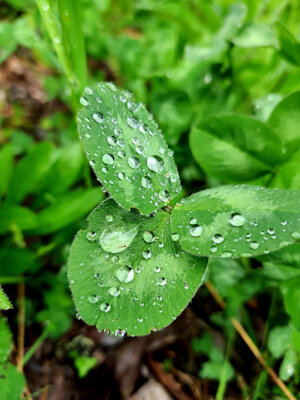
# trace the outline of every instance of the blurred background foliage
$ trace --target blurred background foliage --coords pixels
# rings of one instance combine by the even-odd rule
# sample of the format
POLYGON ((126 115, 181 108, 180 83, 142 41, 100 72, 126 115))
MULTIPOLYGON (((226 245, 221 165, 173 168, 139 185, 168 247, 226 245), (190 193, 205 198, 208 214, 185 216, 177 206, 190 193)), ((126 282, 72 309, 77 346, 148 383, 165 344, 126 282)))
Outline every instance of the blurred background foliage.
MULTIPOLYGON (((79 228, 85 226, 86 216, 105 196, 88 165, 79 143, 76 125, 76 113, 79 107, 78 99, 84 86, 103 80, 110 81, 133 92, 138 100, 144 102, 157 120, 175 157, 186 194, 223 183, 236 183, 236 176, 228 174, 225 180, 219 175, 217 163, 214 172, 197 158, 197 149, 205 144, 188 135, 192 128, 206 117, 235 112, 266 122, 277 104, 287 96, 300 90, 300 5, 298 0, 246 0, 239 3, 227 0, 176 0, 170 1, 140 0, 100 0, 56 1, 6 0, 1 2, 0 17, 0 198, 0 280, 15 309, 4 313, 10 323, 0 316, 0 378, 0 398, 10 400, 19 397, 26 381, 14 365, 20 317, 25 306, 25 347, 29 355, 17 363, 19 371, 23 370, 21 364, 26 364, 25 373, 31 390, 43 392, 44 384, 35 377, 31 363, 39 346, 48 343, 54 353, 59 350, 65 363, 72 366, 74 376, 79 377, 73 391, 55 399, 84 398, 74 394, 91 369, 99 368, 100 360, 92 355, 97 342, 80 336, 83 324, 75 319, 75 312, 67 281, 66 263, 72 239, 79 228), (58 22, 48 21, 47 13, 51 12, 58 22), (1 354, 14 341, 12 352, 1 354), (20 289, 26 285, 25 298, 20 289)), ((227 303, 225 310, 219 310, 206 287, 201 289, 191 305, 192 313, 204 323, 185 344, 190 349, 180 358, 162 350, 158 357, 166 369, 172 371, 172 365, 198 378, 205 389, 202 398, 271 399, 284 398, 282 393, 258 364, 235 334, 231 322, 233 316, 242 321, 249 335, 294 394, 300 393, 300 244, 294 244, 275 253, 252 260, 213 259, 210 264, 208 279, 227 303)), ((300 189, 300 153, 297 141, 290 157, 278 170, 263 174, 251 174, 241 182, 283 188, 300 189)), ((300 95, 295 95, 293 105, 282 109, 293 110, 285 117, 293 119, 292 127, 300 139, 300 95)), ((110 397, 100 391, 88 398, 117 398, 123 394, 121 385, 110 397)), ((205 142, 208 156, 213 158, 209 144, 205 142)), ((96 377, 91 385, 98 386, 96 377)))

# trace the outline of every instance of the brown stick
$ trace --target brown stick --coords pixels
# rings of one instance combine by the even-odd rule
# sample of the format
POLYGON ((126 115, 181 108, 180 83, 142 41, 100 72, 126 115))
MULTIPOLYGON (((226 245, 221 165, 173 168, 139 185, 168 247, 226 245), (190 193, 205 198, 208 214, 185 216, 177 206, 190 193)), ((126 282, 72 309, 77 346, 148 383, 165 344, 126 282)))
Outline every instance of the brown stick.
MULTIPOLYGON (((273 380, 278 386, 286 396, 290 400, 297 400, 284 383, 270 366, 268 366, 266 361, 257 347, 250 337, 241 324, 236 318, 232 317, 231 321, 234 327, 244 341, 252 352, 256 358, 265 369, 273 380)), ((225 302, 215 288, 210 282, 206 282, 206 285, 209 291, 219 305, 223 310, 226 306, 225 302)))

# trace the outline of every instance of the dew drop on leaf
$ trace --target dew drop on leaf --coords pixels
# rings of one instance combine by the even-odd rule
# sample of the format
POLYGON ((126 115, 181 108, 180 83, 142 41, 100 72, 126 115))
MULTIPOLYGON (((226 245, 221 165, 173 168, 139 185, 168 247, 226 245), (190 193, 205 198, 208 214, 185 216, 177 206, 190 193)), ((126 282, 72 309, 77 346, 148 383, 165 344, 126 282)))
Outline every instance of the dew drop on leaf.
POLYGON ((150 259, 152 255, 151 251, 144 251, 143 253, 143 257, 146 259, 150 259))
POLYGON ((102 160, 105 164, 109 165, 113 164, 114 160, 114 159, 113 155, 109 154, 107 154, 107 153, 103 155, 102 160))
POLYGON ((101 311, 106 313, 110 311, 111 307, 108 303, 101 303, 99 307, 101 311))
POLYGON ((104 251, 111 253, 118 253, 124 251, 131 243, 136 235, 138 231, 138 226, 128 226, 125 225, 121 226, 114 226, 104 229, 100 237, 100 244, 104 251))
POLYGON ((159 281, 159 285, 162 286, 166 286, 167 282, 166 278, 164 278, 162 277, 159 281))
POLYGON ((88 301, 92 304, 98 303, 97 302, 98 300, 98 296, 97 295, 93 295, 88 297, 88 301))
POLYGON ((151 188, 152 184, 152 182, 150 178, 148 177, 142 177, 141 181, 141 185, 142 187, 147 189, 151 188))
POLYGON ((163 170, 164 166, 163 159, 158 156, 151 156, 147 158, 147 167, 148 167, 150 171, 157 173, 163 170))
POLYGON ((202 234, 203 228, 204 227, 197 225, 195 225, 190 228, 190 234, 194 237, 198 237, 202 234))
POLYGON ((135 117, 131 116, 133 117, 127 117, 127 121, 128 125, 132 128, 137 128, 139 124, 139 120, 135 117))
POLYGON ((118 288, 113 286, 113 288, 112 286, 109 290, 109 294, 114 297, 115 297, 119 296, 120 292, 118 288))
POLYGON ((178 241, 180 236, 179 235, 178 233, 174 233, 171 235, 171 239, 175 242, 178 241))
POLYGON ((192 217, 189 222, 192 226, 193 225, 197 224, 197 219, 193 217, 192 217))
POLYGON ((129 266, 125 265, 125 266, 120 267, 116 272, 117 279, 121 282, 126 283, 128 283, 132 281, 134 277, 134 270, 129 266))
POLYGON ((242 215, 238 213, 233 213, 229 218, 229 222, 232 226, 236 227, 240 227, 244 225, 245 221, 245 217, 242 215))
POLYGON ((255 242, 251 242, 249 246, 250 246, 251 249, 256 250, 259 248, 259 243, 258 243, 254 241, 255 242))
POLYGON ((161 190, 159 193, 159 199, 162 201, 168 201, 170 196, 168 191, 166 190, 161 190))
POLYGON ((131 156, 128 159, 128 164, 130 168, 134 169, 139 167, 141 163, 140 164, 140 160, 137 157, 131 156))
POLYGON ((148 230, 144 232, 143 237, 144 241, 147 243, 152 243, 154 240, 154 236, 153 232, 152 232, 148 230))
POLYGON ((97 237, 97 233, 93 231, 88 231, 86 235, 87 239, 92 242, 94 242, 95 241, 97 237))
POLYGON ((223 236, 220 234, 215 234, 212 238, 213 243, 218 244, 222 243, 224 240, 223 236))
POLYGON ((86 106, 89 104, 88 100, 84 97, 82 97, 84 96, 80 97, 80 103, 81 105, 86 106))
POLYGON ((93 114, 93 120, 97 123, 102 123, 104 121, 104 117, 102 113, 98 112, 97 112, 93 114))

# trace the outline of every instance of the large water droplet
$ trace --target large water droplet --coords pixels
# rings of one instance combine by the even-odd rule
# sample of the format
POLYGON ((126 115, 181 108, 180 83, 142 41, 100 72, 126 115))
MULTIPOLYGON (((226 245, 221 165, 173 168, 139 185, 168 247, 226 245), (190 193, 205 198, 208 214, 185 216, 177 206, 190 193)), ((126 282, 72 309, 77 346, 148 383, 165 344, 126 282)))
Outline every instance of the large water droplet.
POLYGON ((233 213, 229 218, 229 222, 232 226, 236 227, 240 227, 244 225, 245 221, 245 217, 242 215, 238 213, 233 213))
POLYGON ((138 231, 138 225, 133 225, 131 226, 127 224, 120 226, 113 224, 111 227, 104 229, 100 237, 100 244, 104 251, 111 253, 118 253, 124 251, 132 242, 138 231))
POLYGON ((126 265, 121 267, 117 270, 116 275, 119 281, 124 283, 128 283, 132 281, 134 277, 134 270, 129 266, 126 265))
POLYGON ((107 154, 107 153, 103 155, 102 160, 105 164, 109 165, 113 164, 114 160, 114 159, 113 155, 109 154, 107 154))
POLYGON ((157 173, 163 170, 164 166, 164 163, 162 159, 158 156, 151 156, 147 158, 147 165, 150 171, 157 173))
POLYGON ((102 123, 104 121, 104 117, 102 113, 98 112, 94 113, 93 114, 93 120, 97 123, 102 123))

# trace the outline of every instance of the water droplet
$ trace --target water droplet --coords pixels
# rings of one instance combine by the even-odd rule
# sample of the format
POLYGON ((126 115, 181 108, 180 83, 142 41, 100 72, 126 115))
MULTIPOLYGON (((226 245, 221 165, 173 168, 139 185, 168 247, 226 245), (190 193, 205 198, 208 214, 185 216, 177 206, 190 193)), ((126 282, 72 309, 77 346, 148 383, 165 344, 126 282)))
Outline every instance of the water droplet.
POLYGON ((152 243, 154 240, 154 236, 153 232, 152 232, 148 230, 144 232, 143 237, 144 241, 147 243, 152 243))
POLYGON ((162 278, 164 277, 160 278, 159 283, 160 286, 166 286, 167 282, 166 278, 162 278))
POLYGON ((112 222, 114 218, 113 217, 111 214, 107 214, 109 215, 106 215, 106 218, 107 222, 112 222))
POLYGON ((91 160, 90 159, 89 163, 91 167, 94 167, 95 165, 95 161, 91 160))
POLYGON ((114 160, 114 159, 113 155, 109 154, 107 154, 107 153, 103 155, 102 160, 105 164, 109 165, 113 164, 114 160))
POLYGON ((111 307, 108 303, 102 303, 99 307, 101 311, 106 313, 110 311, 111 307))
POLYGON ((120 172, 118 174, 118 178, 121 180, 123 180, 125 176, 124 173, 120 172))
POLYGON ((144 251, 143 253, 143 257, 146 259, 150 259, 152 255, 151 251, 144 251))
POLYGON ((109 290, 109 294, 114 297, 115 297, 119 296, 120 292, 118 288, 116 287, 111 287, 109 290))
POLYGON ((126 152, 123 150, 119 150, 118 153, 118 157, 122 159, 126 156, 126 152))
POLYGON ((212 246, 210 249, 211 252, 213 253, 217 252, 218 249, 216 248, 218 247, 212 246))
POLYGON ((137 112, 139 110, 140 106, 140 105, 132 101, 128 101, 127 105, 128 109, 132 112, 137 112))
POLYGON ((197 225, 195 225, 190 228, 190 234, 194 237, 198 237, 202 234, 203 228, 204 227, 197 225))
POLYGON ((144 149, 144 147, 142 146, 137 146, 136 148, 136 152, 141 155, 143 153, 144 149))
POLYGON ((108 144, 112 145, 112 146, 116 145, 117 141, 117 138, 115 136, 111 135, 112 136, 108 136, 107 139, 108 144))
POLYGON ((117 270, 116 275, 119 281, 124 283, 128 283, 132 281, 134 277, 134 271, 131 267, 126 265, 121 267, 117 270))
POLYGON ((139 131, 144 134, 148 132, 149 129, 146 124, 141 124, 139 127, 139 131))
POLYGON ((86 106, 89 104, 88 100, 84 97, 82 97, 84 96, 80 97, 80 103, 81 105, 86 106))
POLYGON ((152 182, 150 178, 148 177, 142 177, 141 181, 141 185, 143 188, 147 188, 147 189, 151 188, 152 184, 152 182))
POLYGON ((124 147, 125 145, 125 141, 123 139, 119 138, 117 140, 117 145, 120 147, 124 147))
POLYGON ((97 237, 97 233, 93 231, 88 231, 86 235, 86 238, 90 241, 94 242, 95 241, 97 237))
POLYGON ((300 232, 293 232, 291 236, 292 236, 293 239, 298 240, 300 239, 300 232))
POLYGON ((139 121, 136 117, 130 116, 132 117, 127 117, 127 121, 128 125, 132 128, 137 128, 139 125, 139 121))
POLYGON ((98 303, 97 302, 98 300, 98 296, 97 295, 93 295, 88 297, 88 301, 92 304, 98 303))
POLYGON ((139 323, 142 323, 143 322, 143 318, 139 318, 137 319, 139 323))
POLYGON ((221 254, 221 257, 226 258, 230 258, 232 255, 232 253, 230 252, 225 252, 221 254))
POLYGON ((169 192, 166 190, 161 190, 159 193, 159 199, 162 201, 168 201, 169 199, 169 192))
POLYGON ((223 236, 220 234, 216 234, 212 237, 212 241, 216 244, 219 244, 223 242, 224 240, 223 236))
POLYGON ((93 120, 97 123, 102 123, 104 121, 104 117, 102 113, 98 112, 94 113, 93 114, 93 120))
POLYGON ((134 156, 130 156, 128 159, 128 164, 132 169, 137 168, 139 167, 141 163, 140 164, 140 160, 136 157, 134 156))
POLYGON ((121 128, 116 127, 115 129, 114 127, 114 133, 116 136, 120 136, 123 132, 121 128))
POLYGON ((256 250, 259 248, 259 243, 254 241, 255 242, 251 242, 249 246, 250 246, 251 249, 256 250))
POLYGON ((176 242, 177 241, 178 241, 180 236, 179 235, 178 233, 174 233, 171 235, 171 239, 176 242))
POLYGON ((189 222, 192 226, 193 225, 197 224, 197 219, 192 217, 189 222))
POLYGON ((267 230, 268 234, 273 235, 275 234, 275 229, 271 228, 270 228, 267 230))
POLYGON ((164 166, 163 159, 158 156, 151 156, 147 158, 147 165, 150 171, 157 173, 163 170, 164 166))
POLYGON ((236 227, 240 227, 244 225, 245 221, 245 217, 238 213, 233 213, 229 218, 229 222, 232 226, 236 227))
POLYGON ((111 227, 104 229, 100 237, 100 244, 104 251, 115 254, 115 253, 119 253, 125 250, 132 242, 136 235, 138 231, 138 226, 134 225, 131 226, 127 224, 125 225, 119 226, 112 225, 111 227))
POLYGON ((112 257, 112 262, 114 263, 118 263, 119 261, 119 257, 115 255, 115 256, 112 257))

